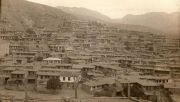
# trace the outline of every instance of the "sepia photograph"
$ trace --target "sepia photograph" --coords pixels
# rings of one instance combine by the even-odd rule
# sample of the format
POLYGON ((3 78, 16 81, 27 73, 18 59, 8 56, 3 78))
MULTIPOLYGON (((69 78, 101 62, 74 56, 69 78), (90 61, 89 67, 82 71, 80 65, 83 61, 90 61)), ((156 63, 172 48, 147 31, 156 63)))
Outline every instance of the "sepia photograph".
POLYGON ((0 0, 0 102, 180 102, 180 0, 0 0))

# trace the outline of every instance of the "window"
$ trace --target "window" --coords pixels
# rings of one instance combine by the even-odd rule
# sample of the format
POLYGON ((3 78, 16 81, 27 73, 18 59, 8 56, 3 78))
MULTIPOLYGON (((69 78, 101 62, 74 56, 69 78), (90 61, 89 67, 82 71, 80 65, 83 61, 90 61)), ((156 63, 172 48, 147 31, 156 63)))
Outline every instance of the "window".
POLYGON ((68 81, 70 81, 70 77, 68 77, 68 81))
POLYGON ((43 79, 43 76, 41 76, 41 79, 43 79))
POLYGON ((63 77, 63 81, 65 81, 65 77, 63 77))

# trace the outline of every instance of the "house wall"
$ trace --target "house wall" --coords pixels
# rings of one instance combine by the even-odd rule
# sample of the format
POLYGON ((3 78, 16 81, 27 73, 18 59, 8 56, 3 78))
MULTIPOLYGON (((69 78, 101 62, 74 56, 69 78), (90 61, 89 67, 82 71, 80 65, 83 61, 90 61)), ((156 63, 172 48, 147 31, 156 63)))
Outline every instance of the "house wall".
POLYGON ((44 63, 47 64, 61 64, 63 62, 59 60, 45 60, 44 63))
POLYGON ((76 77, 68 77, 60 76, 60 78, 59 78, 61 82, 65 82, 66 84, 66 82, 69 83, 74 83, 76 79, 76 77))
POLYGON ((5 54, 9 54, 9 43, 5 42, 1 42, 0 40, 0 57, 4 56, 5 54))
POLYGON ((85 84, 82 84, 82 88, 85 92, 93 94, 92 93, 91 88, 92 87, 85 84))

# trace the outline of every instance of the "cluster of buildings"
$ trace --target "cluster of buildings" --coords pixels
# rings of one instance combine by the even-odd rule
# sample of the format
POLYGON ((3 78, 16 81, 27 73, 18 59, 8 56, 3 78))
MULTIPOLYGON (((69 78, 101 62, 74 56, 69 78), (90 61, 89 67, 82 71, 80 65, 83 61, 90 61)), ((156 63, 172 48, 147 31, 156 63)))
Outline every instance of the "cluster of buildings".
POLYGON ((116 28, 118 27, 110 26, 96 22, 75 20, 69 21, 66 20, 56 28, 52 29, 48 29, 45 27, 29 28, 25 31, 17 31, 9 29, 6 29, 5 25, 9 25, 7 21, 2 20, 0 23, 3 25, 0 30, 0 38, 3 43, 0 43, 0 73, 1 71, 0 79, 2 84, 14 89, 22 89, 27 84, 33 84, 36 90, 42 90, 46 88, 47 81, 52 78, 59 78, 63 88, 74 88, 75 83, 79 82, 82 89, 91 94, 95 94, 97 90, 101 90, 105 87, 111 87, 116 86, 113 92, 113 96, 124 96, 124 89, 128 87, 130 89, 134 86, 138 87, 147 97, 157 95, 157 90, 163 87, 165 89, 170 91, 174 94, 178 94, 180 90, 180 38, 170 39, 163 35, 157 34, 153 34, 149 32, 145 32, 129 31, 116 28))

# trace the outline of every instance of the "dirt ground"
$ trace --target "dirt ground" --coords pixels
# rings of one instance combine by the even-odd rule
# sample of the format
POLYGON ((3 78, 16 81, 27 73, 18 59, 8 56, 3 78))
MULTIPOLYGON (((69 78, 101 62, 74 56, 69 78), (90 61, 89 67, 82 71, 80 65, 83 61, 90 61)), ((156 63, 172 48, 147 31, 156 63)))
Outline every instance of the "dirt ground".
MULTIPOLYGON (((26 92, 28 93, 28 97, 32 98, 47 99, 58 99, 64 97, 74 97, 75 95, 75 91, 72 89, 61 89, 60 91, 59 89, 59 94, 54 94, 56 95, 50 94, 44 94, 36 92, 30 91, 26 92)), ((12 96, 17 99, 21 99, 25 98, 25 92, 23 91, 19 91, 7 90, 3 88, 0 88, 0 93, 4 95, 8 95, 12 96)), ((85 92, 81 89, 78 89, 78 96, 79 98, 83 98, 87 97, 89 98, 93 96, 85 92)))

